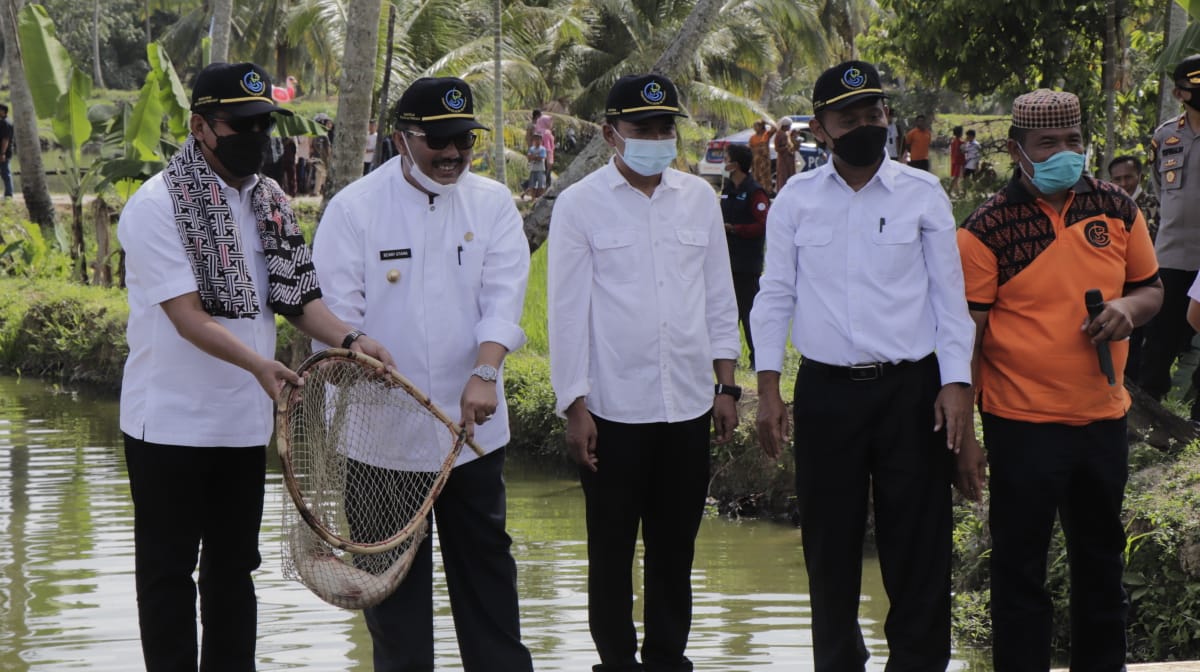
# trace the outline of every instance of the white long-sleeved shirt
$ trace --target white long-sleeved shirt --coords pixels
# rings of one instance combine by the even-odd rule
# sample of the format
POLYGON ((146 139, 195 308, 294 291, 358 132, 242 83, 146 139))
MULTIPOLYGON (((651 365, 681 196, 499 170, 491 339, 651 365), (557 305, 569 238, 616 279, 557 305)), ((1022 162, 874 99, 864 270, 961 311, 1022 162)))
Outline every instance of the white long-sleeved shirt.
POLYGON ((699 178, 668 168, 651 197, 632 187, 611 162, 560 193, 552 215, 549 239, 548 302, 551 379, 559 415, 578 397, 585 397, 589 411, 608 420, 626 423, 677 422, 697 418, 713 406, 713 360, 738 358, 740 351, 736 303, 721 213, 711 187, 699 178))
MULTIPOLYGON (((514 352, 526 341, 520 322, 529 267, 529 249, 521 219, 505 186, 472 173, 463 173, 452 193, 432 199, 404 179, 399 155, 337 193, 326 209, 314 239, 314 260, 326 303, 337 316, 381 342, 393 354, 398 370, 433 400, 453 420, 459 420, 461 395, 475 365, 480 343, 495 342, 514 352)), ((510 437, 502 377, 497 381, 499 404, 491 420, 476 427, 475 440, 486 453, 504 446, 510 437)), ((379 466, 401 469, 422 468, 421 456, 404 455, 404 447, 379 466)), ((371 430, 402 439, 414 440, 381 421, 371 430)), ((459 464, 476 457, 470 449, 463 449, 459 464)), ((424 429, 444 437, 446 429, 431 426, 424 429)))
POLYGON ((750 317, 758 371, 781 371, 790 322, 792 342, 803 356, 827 364, 846 366, 865 363, 915 361, 937 351, 942 383, 969 382, 975 327, 968 311, 953 217, 948 198, 934 175, 886 159, 871 180, 857 193, 837 173, 832 162, 795 176, 779 194, 768 215, 765 269, 750 317))

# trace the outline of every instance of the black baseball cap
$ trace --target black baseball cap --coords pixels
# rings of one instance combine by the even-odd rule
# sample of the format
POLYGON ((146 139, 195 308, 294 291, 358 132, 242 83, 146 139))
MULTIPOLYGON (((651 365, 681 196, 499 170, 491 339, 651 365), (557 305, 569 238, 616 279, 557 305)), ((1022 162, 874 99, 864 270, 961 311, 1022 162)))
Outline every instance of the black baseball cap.
POLYGON ((838 110, 866 100, 873 100, 885 97, 878 72, 872 64, 862 61, 853 60, 844 62, 825 71, 818 77, 814 86, 812 99, 814 112, 826 109, 838 110))
POLYGON ((627 75, 620 77, 614 84, 607 95, 605 116, 627 121, 636 121, 654 116, 669 115, 684 117, 689 116, 680 108, 677 90, 672 81, 663 75, 651 73, 642 75, 627 75))
POLYGON ((202 112, 220 110, 235 118, 254 116, 274 112, 291 117, 294 112, 276 105, 271 97, 272 85, 269 75, 260 67, 252 63, 211 63, 198 74, 193 84, 191 107, 192 112, 202 112))
POLYGON ((1200 85, 1200 54, 1194 54, 1182 60, 1176 67, 1174 73, 1174 80, 1177 82, 1185 82, 1191 85, 1200 85))
POLYGON ((393 119, 396 124, 416 124, 427 134, 437 137, 449 137, 456 136, 471 130, 488 128, 476 120, 473 110, 473 97, 469 85, 461 79, 453 77, 416 79, 403 93, 394 110, 393 119))

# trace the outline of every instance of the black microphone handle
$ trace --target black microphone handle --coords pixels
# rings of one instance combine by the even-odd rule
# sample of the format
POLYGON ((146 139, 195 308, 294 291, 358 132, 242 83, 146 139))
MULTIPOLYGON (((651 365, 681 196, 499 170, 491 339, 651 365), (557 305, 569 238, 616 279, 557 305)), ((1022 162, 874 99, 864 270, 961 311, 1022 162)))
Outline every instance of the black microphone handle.
MULTIPOLYGON (((1116 381, 1109 343, 1105 341, 1096 345, 1101 372, 1105 375, 1110 386, 1115 386, 1116 381)), ((1094 319, 1103 311, 1104 304, 1100 290, 1092 289, 1085 292, 1085 304, 1090 321, 1094 319)))

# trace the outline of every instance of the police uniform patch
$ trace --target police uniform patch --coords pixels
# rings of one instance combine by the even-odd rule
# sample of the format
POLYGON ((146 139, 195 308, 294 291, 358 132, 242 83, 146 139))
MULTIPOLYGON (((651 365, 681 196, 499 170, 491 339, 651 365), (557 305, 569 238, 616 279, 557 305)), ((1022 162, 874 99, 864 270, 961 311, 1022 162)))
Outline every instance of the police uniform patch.
POLYGON ((1171 145, 1178 144, 1181 140, 1180 136, 1172 135, 1165 140, 1164 145, 1171 145))
POLYGON ((1179 164, 1179 159, 1167 159, 1163 163, 1163 167, 1164 169, 1177 167, 1179 164))
POLYGON ((1168 184, 1173 184, 1176 179, 1176 170, 1171 170, 1166 173, 1164 177, 1168 184))

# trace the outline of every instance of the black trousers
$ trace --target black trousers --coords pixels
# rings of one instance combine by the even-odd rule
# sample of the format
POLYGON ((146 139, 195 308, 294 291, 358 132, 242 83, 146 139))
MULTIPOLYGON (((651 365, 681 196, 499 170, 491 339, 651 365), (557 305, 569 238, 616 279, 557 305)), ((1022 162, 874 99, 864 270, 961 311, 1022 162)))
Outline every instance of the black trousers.
POLYGON ((908 165, 911 167, 927 171, 930 171, 930 161, 927 159, 920 160, 910 160, 908 165))
POLYGON ((794 400, 796 477, 804 556, 809 579, 815 669, 819 672, 863 671, 868 655, 858 621, 865 525, 869 495, 873 496, 876 538, 883 582, 890 604, 884 627, 889 649, 888 672, 915 671, 944 672, 950 658, 951 456, 945 445, 944 432, 934 432, 934 402, 941 385, 937 361, 932 355, 915 364, 887 371, 878 380, 858 382, 841 373, 801 365, 796 382, 794 400))
POLYGON ((694 669, 685 654, 692 618, 691 571, 696 537, 704 508, 709 476, 710 411, 695 419, 676 423, 624 424, 593 416, 597 427, 597 471, 579 470, 586 501, 589 627, 602 664, 593 667, 594 672, 682 672, 694 669), (641 664, 637 660, 638 639, 633 620, 633 564, 639 525, 644 545, 644 633, 641 664))
MULTIPOLYGON (((515 561, 511 553, 511 538, 506 531, 506 498, 503 478, 504 448, 454 468, 433 508, 463 669, 469 672, 527 672, 533 670, 531 657, 520 637, 515 561)), ((420 547, 408 575, 393 594, 378 606, 364 610, 366 623, 373 641, 374 672, 425 672, 434 670, 434 638, 432 580, 432 537, 427 537, 420 547)))
MULTIPOLYGON (((1171 368, 1179 356, 1188 349, 1195 332, 1187 322, 1186 317, 1189 300, 1187 293, 1197 276, 1197 271, 1164 268, 1159 270, 1164 289, 1162 308, 1145 327, 1145 339, 1142 351, 1140 385, 1145 392, 1160 400, 1169 392, 1171 385, 1171 368)), ((1192 385, 1200 387, 1200 366, 1192 374, 1192 385)), ((1192 419, 1200 419, 1200 407, 1193 401, 1191 413, 1192 419)))
POLYGON ((1121 517, 1128 453, 1125 419, 1099 421, 1082 426, 1015 421, 984 413, 982 420, 990 467, 990 527, 993 540, 991 567, 994 666, 997 672, 1046 671, 1051 663, 1052 600, 1046 588, 1047 554, 1056 511, 1060 518, 1066 539, 1070 569, 1071 670, 1075 672, 1116 672, 1125 668, 1128 601, 1122 585, 1123 556, 1126 540, 1121 517))
POLYGON ((748 349, 750 369, 754 369, 755 353, 751 330, 750 315, 754 300, 759 290, 760 273, 732 272, 738 312, 738 318, 743 330, 748 349))
POLYGON ((258 541, 262 515, 266 464, 265 448, 205 448, 152 444, 124 434, 125 452, 134 510, 135 572, 139 622, 147 672, 241 672, 254 670, 257 609, 252 574, 261 564, 258 541), (197 665, 196 601, 198 584, 202 637, 197 665), (199 556, 199 584, 192 577, 199 556))

